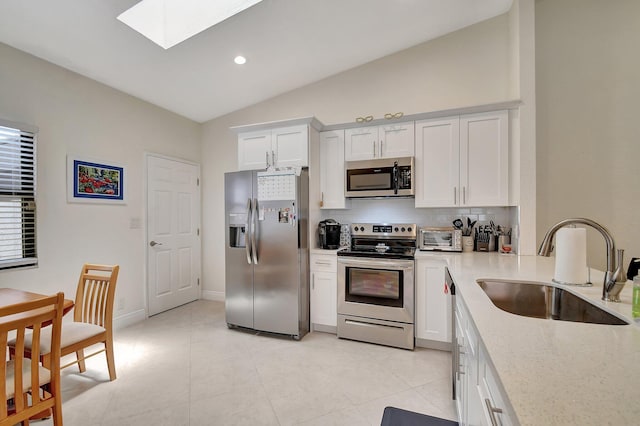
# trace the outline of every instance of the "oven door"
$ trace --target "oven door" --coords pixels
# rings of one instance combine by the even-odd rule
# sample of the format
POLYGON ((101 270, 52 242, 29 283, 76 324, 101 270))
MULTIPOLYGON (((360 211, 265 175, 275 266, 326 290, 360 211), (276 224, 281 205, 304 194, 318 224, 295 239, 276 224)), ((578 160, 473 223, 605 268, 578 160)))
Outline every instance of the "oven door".
POLYGON ((414 324, 414 261, 407 259, 391 259, 369 258, 341 256, 338 260, 338 314, 348 315, 414 324))

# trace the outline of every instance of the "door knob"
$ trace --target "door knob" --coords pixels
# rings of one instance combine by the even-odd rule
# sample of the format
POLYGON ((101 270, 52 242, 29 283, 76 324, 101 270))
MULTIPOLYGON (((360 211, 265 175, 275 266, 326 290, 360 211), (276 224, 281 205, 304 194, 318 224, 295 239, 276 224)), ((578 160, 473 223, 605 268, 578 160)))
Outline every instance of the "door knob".
POLYGON ((148 244, 152 247, 153 247, 157 245, 162 245, 162 243, 158 243, 154 241, 152 241, 148 244))

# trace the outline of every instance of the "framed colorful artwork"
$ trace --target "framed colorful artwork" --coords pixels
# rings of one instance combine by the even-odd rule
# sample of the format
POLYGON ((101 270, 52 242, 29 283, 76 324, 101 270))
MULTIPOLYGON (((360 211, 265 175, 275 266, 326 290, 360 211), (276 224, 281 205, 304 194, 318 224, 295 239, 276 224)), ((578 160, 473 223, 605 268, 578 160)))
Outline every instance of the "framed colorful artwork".
POLYGON ((78 158, 73 156, 67 156, 67 202, 90 203, 104 203, 125 204, 125 170, 123 166, 115 164, 78 158))

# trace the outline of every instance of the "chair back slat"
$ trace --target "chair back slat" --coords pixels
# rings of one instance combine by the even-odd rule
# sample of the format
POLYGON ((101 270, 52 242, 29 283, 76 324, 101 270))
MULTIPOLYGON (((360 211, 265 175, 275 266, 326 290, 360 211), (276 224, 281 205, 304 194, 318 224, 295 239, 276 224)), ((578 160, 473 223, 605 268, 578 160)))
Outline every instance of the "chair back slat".
POLYGON ((60 363, 60 338, 64 301, 64 293, 0 308, 0 351, 5 352, 5 359, 0 366, 0 397, 5 400, 14 399, 14 412, 10 415, 6 403, 0 403, 0 423, 14 424, 24 421, 37 412, 56 406, 59 410, 60 398, 59 385, 60 363), (43 324, 51 324, 51 359, 48 376, 41 376, 41 371, 46 371, 40 364, 40 337, 43 324), (25 338, 28 328, 32 329, 31 334, 32 345, 29 351, 30 359, 25 357, 25 338), (9 335, 15 336, 12 346, 13 360, 7 360, 8 349, 9 335), (40 394, 40 387, 44 384, 49 384, 49 392, 40 394), (31 396, 30 400, 25 397, 25 392, 29 392, 31 396), (10 377, 14 377, 11 385, 10 377))
POLYGON ((75 321, 95 324, 107 328, 111 328, 113 306, 115 295, 115 286, 119 269, 119 265, 107 265, 85 264, 82 269, 76 293, 76 299, 74 317, 75 321))

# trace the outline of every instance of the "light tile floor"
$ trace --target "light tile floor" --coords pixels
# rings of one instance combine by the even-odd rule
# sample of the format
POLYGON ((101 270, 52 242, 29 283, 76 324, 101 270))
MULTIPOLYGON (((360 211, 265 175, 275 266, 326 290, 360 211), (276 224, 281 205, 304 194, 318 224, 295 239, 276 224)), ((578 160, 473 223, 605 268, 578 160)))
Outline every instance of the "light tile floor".
MULTIPOLYGON (((339 339, 335 335, 315 332, 307 335, 300 341, 228 329, 224 317, 224 304, 220 302, 197 301, 153 317, 115 333, 115 348, 118 379, 110 383, 103 354, 87 360, 87 371, 80 375, 74 366, 63 370, 62 379, 64 422, 66 426, 111 425, 342 425, 379 425, 384 408, 389 405, 448 419, 456 419, 450 384, 450 353, 419 348, 410 351, 339 339)), ((52 420, 46 420, 38 425, 50 425, 52 420)))

